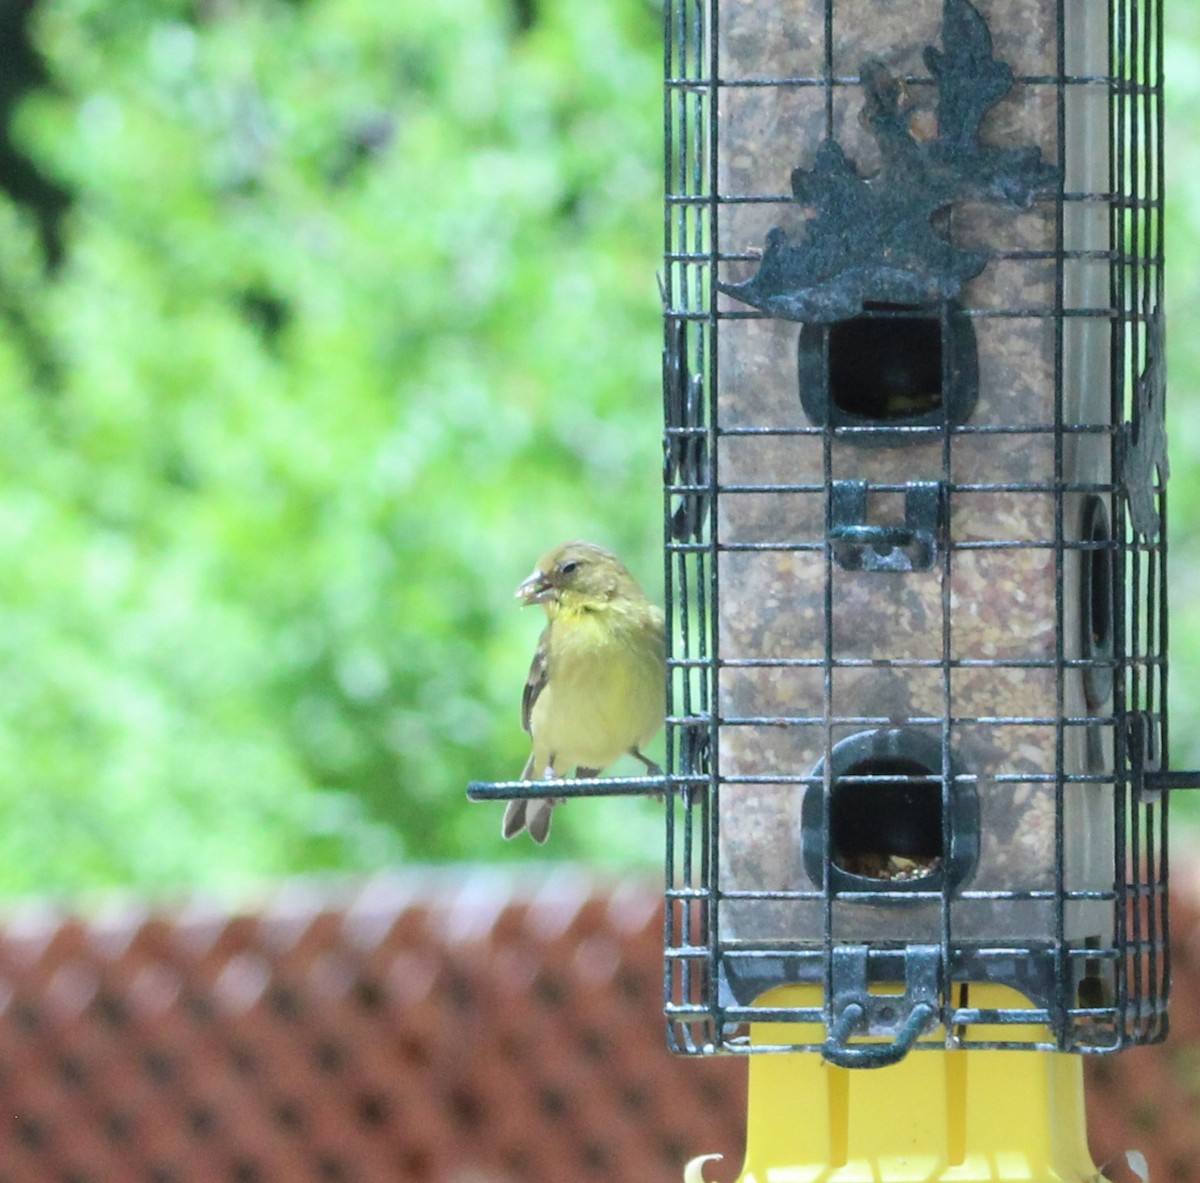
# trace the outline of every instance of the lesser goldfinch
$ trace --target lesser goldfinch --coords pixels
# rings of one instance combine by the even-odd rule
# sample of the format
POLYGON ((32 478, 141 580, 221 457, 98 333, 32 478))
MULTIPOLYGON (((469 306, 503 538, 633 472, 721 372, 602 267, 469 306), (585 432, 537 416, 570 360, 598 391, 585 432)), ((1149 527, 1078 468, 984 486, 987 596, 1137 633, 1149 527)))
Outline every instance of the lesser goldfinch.
MULTIPOLYGON (((661 769, 639 751, 660 729, 665 715, 665 624, 663 611, 649 602, 638 583, 615 555, 601 547, 578 541, 561 544, 544 555, 514 593, 524 606, 541 604, 548 618, 532 662, 522 698, 522 727, 532 736, 532 751, 521 777, 526 780, 563 776, 574 765, 577 777, 592 777, 626 753, 642 761, 651 775, 661 775, 661 769)), ((538 844, 546 842, 555 800, 549 799, 511 800, 505 811, 502 834, 508 840, 526 829, 538 844)))

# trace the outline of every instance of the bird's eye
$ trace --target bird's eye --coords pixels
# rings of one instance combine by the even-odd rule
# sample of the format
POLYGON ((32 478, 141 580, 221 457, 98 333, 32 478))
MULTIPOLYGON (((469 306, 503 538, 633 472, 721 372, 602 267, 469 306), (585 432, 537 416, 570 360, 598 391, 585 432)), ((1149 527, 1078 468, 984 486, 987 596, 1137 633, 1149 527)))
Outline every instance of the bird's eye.
POLYGON ((562 575, 570 575, 577 569, 579 565, 577 561, 568 561, 559 565, 558 571, 562 575))

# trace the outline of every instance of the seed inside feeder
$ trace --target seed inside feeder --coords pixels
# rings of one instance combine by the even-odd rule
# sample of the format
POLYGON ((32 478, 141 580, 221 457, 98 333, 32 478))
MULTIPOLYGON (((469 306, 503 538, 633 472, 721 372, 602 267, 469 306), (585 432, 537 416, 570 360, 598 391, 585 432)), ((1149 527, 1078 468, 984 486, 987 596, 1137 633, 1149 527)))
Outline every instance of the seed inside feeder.
POLYGON ((911 759, 884 757, 864 759, 850 766, 832 785, 830 805, 832 852, 834 864, 849 874, 885 881, 915 880, 932 874, 940 867, 942 850, 942 798, 940 780, 925 764, 911 759))

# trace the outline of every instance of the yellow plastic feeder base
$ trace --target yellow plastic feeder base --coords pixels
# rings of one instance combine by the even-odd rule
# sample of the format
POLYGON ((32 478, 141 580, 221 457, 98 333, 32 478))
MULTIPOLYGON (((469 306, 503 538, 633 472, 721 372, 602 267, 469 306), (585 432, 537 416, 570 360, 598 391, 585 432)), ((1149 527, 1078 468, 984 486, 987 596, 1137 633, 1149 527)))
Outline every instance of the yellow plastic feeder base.
MULTIPOLYGON (((1037 1051, 915 1050, 891 1067, 852 1070, 831 1065, 815 1053, 773 1053, 750 1056, 746 1160, 738 1183, 1059 1183, 1103 1183, 1087 1147, 1081 1056, 1037 1051)), ((819 1024, 771 1024, 751 1025, 751 1043, 820 1042, 824 1034, 819 1024)), ((760 1000, 763 1005, 789 1007, 814 1006, 815 986, 787 986, 771 991, 760 1000)), ((971 1000, 981 1006, 1020 1006, 1011 990, 971 985, 971 1000)), ((1044 1029, 1005 1027, 1004 1039, 1045 1038, 1044 1029)))

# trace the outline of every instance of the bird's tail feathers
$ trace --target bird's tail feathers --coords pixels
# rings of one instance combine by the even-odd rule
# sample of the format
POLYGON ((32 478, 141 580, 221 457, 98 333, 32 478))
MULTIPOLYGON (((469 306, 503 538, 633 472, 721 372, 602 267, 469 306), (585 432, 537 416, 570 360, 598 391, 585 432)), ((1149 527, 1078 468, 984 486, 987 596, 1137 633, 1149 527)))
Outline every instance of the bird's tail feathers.
POLYGON ((521 833, 526 827, 526 812, 527 800, 512 800, 507 803, 502 824, 502 835, 504 839, 509 840, 521 833))
POLYGON ((512 800, 507 804, 502 825, 502 836, 506 839, 511 839, 527 830, 534 841, 540 845, 545 843, 549 835, 552 813, 555 802, 548 799, 533 799, 531 800, 512 800))
POLYGON ((527 802, 526 825, 532 839, 540 845, 545 843, 549 834, 553 810, 555 802, 548 799, 538 799, 527 802))

